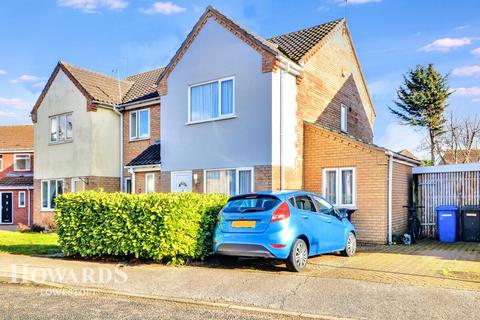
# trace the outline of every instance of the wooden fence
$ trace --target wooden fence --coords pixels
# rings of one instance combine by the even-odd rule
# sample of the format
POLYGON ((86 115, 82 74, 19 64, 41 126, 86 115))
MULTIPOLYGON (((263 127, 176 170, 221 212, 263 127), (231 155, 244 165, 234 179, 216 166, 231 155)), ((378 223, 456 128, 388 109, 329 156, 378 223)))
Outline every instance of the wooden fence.
POLYGON ((436 207, 443 205, 454 205, 458 206, 471 205, 480 205, 480 164, 463 164, 459 165, 450 165, 430 167, 418 167, 413 169, 414 177, 414 187, 417 205, 424 207, 419 209, 423 235, 429 238, 435 238, 437 235, 437 224, 436 207))

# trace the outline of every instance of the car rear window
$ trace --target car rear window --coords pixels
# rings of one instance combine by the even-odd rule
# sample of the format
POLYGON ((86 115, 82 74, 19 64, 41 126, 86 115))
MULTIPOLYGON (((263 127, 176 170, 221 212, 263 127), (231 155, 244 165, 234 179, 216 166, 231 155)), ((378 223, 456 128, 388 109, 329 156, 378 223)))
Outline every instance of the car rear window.
POLYGON ((257 212, 266 211, 270 210, 276 206, 281 202, 278 198, 274 196, 264 195, 242 195, 244 196, 234 197, 230 198, 226 206, 223 210, 225 212, 242 212, 240 213, 249 212, 257 212))

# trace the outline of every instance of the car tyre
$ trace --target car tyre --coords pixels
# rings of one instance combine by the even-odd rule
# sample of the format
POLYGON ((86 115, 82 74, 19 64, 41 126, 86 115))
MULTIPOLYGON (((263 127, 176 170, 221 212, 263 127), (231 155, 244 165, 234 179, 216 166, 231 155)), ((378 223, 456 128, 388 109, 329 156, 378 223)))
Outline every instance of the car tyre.
POLYGON ((225 265, 230 265, 234 264, 238 262, 238 257, 234 256, 222 255, 217 255, 217 260, 218 260, 220 264, 225 265))
POLYGON ((286 265, 288 270, 294 272, 301 272, 306 266, 308 258, 308 247, 304 240, 300 239, 296 239, 296 240, 292 246, 289 256, 286 261, 286 265))
POLYGON ((356 249, 357 245, 355 234, 352 232, 350 232, 345 245, 345 249, 342 251, 342 255, 349 257, 353 257, 356 253, 356 249))

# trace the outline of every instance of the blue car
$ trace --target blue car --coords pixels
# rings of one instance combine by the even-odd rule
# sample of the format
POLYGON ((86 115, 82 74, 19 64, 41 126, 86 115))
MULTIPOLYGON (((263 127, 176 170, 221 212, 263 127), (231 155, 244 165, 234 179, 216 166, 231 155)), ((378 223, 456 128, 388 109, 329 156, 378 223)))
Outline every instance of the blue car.
POLYGON ((356 234, 355 227, 348 221, 346 212, 336 209, 322 197, 312 193, 297 191, 289 192, 263 192, 234 196, 230 198, 227 204, 219 214, 214 237, 214 250, 220 261, 228 261, 237 257, 258 257, 280 259, 286 260, 287 269, 298 272, 305 268, 308 257, 341 250, 345 256, 353 256, 356 251, 356 234))

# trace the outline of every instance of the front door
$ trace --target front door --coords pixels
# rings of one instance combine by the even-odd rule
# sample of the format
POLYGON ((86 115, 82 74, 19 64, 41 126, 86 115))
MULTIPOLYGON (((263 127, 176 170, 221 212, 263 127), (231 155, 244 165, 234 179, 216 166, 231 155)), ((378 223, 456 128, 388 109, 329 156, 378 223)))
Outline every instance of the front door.
POLYGON ((171 175, 171 192, 191 192, 192 190, 192 172, 190 171, 181 171, 177 172, 172 172, 171 175))
POLYGON ((14 221, 12 220, 13 216, 12 208, 13 198, 12 193, 1 193, 1 207, 0 205, 1 211, 1 223, 11 223, 14 221))

